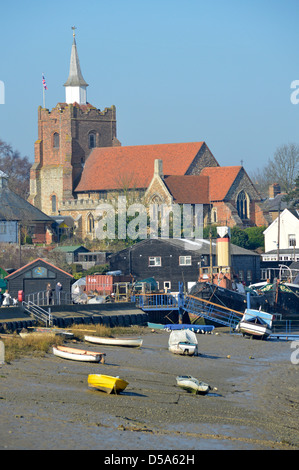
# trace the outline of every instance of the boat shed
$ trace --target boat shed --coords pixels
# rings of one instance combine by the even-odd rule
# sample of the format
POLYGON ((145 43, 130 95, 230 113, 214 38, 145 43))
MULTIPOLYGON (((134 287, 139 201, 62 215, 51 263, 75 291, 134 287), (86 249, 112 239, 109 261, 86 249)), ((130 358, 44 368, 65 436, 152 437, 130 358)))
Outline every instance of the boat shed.
POLYGON ((5 277, 7 284, 7 288, 12 298, 18 298, 18 292, 23 291, 25 301, 29 294, 45 293, 49 282, 55 294, 56 283, 61 282, 62 286, 63 299, 70 298, 71 286, 73 280, 73 276, 43 259, 38 258, 10 274, 5 277))

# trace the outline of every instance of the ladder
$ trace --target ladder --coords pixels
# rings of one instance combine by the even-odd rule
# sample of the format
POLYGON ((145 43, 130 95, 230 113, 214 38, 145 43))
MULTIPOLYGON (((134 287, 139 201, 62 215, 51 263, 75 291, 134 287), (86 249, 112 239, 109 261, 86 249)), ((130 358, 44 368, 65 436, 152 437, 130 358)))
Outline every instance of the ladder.
POLYGON ((192 324, 192 316, 195 319, 201 317, 205 319, 211 320, 225 326, 228 326, 234 329, 240 321, 243 315, 243 313, 234 310, 194 296, 192 295, 187 295, 185 299, 185 303, 184 308, 190 314, 189 317, 192 324))
POLYGON ((50 309, 48 311, 41 307, 35 304, 31 301, 26 302, 24 301, 23 300, 22 304, 25 310, 28 313, 38 320, 43 322, 47 325, 45 326, 49 326, 53 325, 53 318, 51 314, 50 309))

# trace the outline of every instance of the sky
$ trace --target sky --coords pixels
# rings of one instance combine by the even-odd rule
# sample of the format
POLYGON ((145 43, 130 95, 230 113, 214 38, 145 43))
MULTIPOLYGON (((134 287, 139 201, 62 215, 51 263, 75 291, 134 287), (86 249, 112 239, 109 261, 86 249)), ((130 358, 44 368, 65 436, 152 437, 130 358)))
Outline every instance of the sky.
POLYGON ((299 79, 299 0, 85 0, 55 0, 44 2, 33 0, 12 0, 0 3, 0 139, 34 162, 34 143, 37 138, 37 108, 43 105, 42 72, 44 73, 48 89, 45 93, 46 107, 51 110, 59 102, 65 102, 65 89, 63 85, 68 78, 72 40, 72 26, 76 26, 76 41, 83 77, 88 84, 87 101, 101 110, 116 105, 117 136, 123 146, 205 141, 220 166, 242 165, 249 174, 263 168, 273 156, 279 146, 290 143, 299 143, 299 104, 291 103, 291 83, 299 79))

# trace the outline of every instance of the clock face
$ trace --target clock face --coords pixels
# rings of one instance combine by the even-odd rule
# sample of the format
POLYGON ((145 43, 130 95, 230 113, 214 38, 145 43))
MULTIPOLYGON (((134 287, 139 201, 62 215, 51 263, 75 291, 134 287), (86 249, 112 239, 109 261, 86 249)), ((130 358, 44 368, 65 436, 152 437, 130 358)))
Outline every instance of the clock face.
POLYGON ((47 275, 47 270, 46 268, 39 266, 41 267, 37 267, 33 269, 33 277, 46 277, 47 275))

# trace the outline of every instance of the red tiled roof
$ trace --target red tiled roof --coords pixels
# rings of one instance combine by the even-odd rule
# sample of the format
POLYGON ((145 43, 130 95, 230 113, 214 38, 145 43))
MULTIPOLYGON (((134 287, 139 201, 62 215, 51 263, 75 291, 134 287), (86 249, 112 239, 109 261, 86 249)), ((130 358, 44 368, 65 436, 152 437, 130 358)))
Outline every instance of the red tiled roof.
POLYGON ((222 201, 226 196, 228 192, 236 178, 243 166, 228 166, 226 167, 205 167, 201 172, 201 176, 208 176, 210 179, 209 185, 210 197, 211 202, 214 201, 222 201))
POLYGON ((191 143, 163 144, 135 146, 94 148, 86 161, 84 169, 79 183, 76 188, 76 192, 107 190, 130 188, 147 188, 154 174, 154 160, 159 159, 163 160, 163 170, 164 174, 175 175, 184 175, 202 147, 205 142, 195 142, 191 143))
POLYGON ((173 197, 174 202, 178 204, 209 204, 209 178, 206 176, 196 175, 170 176, 165 176, 164 181, 169 191, 173 197))

